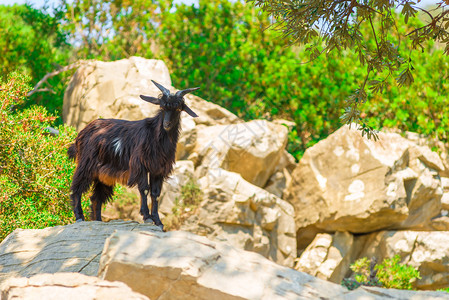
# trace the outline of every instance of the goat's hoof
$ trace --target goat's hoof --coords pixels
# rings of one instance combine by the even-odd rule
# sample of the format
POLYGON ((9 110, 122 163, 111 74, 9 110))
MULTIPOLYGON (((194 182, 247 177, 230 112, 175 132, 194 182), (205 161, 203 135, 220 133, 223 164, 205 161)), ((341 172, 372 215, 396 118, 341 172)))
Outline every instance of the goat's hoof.
POLYGON ((77 219, 76 222, 77 223, 85 221, 82 219, 77 219))
POLYGON ((161 223, 160 225, 156 225, 164 232, 164 227, 161 223))

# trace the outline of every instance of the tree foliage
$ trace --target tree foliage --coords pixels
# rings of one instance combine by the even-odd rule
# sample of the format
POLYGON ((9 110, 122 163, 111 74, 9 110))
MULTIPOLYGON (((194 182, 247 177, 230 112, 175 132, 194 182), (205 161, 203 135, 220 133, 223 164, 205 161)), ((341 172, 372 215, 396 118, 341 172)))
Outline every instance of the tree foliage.
MULTIPOLYGON (((47 73, 56 69, 67 62, 69 46, 66 42, 66 37, 60 26, 59 21, 60 15, 51 16, 43 10, 37 9, 29 5, 20 5, 6 6, 0 5, 0 73, 3 76, 13 71, 18 71, 31 77, 31 83, 35 84, 47 73)), ((64 90, 64 81, 60 81, 62 77, 56 77, 49 80, 48 89, 41 93, 35 95, 31 102, 44 105, 51 111, 55 112, 60 110, 62 106, 62 95, 64 90), (54 101, 59 97, 61 101, 54 101), (56 94, 51 94, 50 90, 56 94)))
MULTIPOLYGON (((382 92, 390 77, 394 78, 399 87, 408 86, 414 82, 414 68, 410 53, 414 50, 424 50, 424 41, 433 40, 443 43, 445 55, 449 53, 449 17, 447 7, 447 2, 441 1, 438 5, 439 10, 429 11, 419 7, 411 0, 398 1, 378 0, 371 1, 335 0, 252 0, 252 2, 270 14, 273 18, 272 26, 282 32, 283 37, 294 43, 298 43, 305 46, 311 60, 315 59, 323 53, 328 55, 335 50, 339 52, 349 48, 357 55, 360 65, 366 66, 365 76, 359 81, 360 85, 346 100, 347 105, 344 113, 341 118, 346 122, 361 121, 361 112, 360 107, 367 101, 367 87, 374 92, 382 92), (423 11, 427 19, 427 23, 410 28, 405 34, 398 34, 401 28, 417 15, 417 11, 423 11), (363 27, 371 28, 371 34, 367 37, 363 32, 363 27), (402 43, 407 43, 407 47, 402 51, 397 47, 402 43), (395 9, 399 9, 403 18, 396 18, 395 9)), ((372 128, 365 126, 372 133, 372 128)))
MULTIPOLYGON (((313 63, 301 63, 310 59, 309 46, 290 46, 290 41, 282 38, 281 32, 271 30, 272 16, 249 4, 224 0, 200 1, 196 6, 183 4, 173 7, 171 2, 144 0, 136 1, 88 0, 66 1, 61 0, 64 5, 58 15, 60 19, 60 30, 66 30, 74 51, 65 64, 81 59, 90 58, 105 60, 123 59, 132 55, 163 59, 169 67, 174 86, 178 87, 198 85, 202 87, 198 92, 201 97, 225 107, 245 119, 264 118, 269 119, 284 118, 295 123, 289 134, 289 151, 299 159, 305 150, 340 127, 342 123, 339 118, 346 108, 345 97, 356 103, 358 98, 351 95, 367 74, 357 54, 347 50, 333 51, 316 57, 313 63)), ((370 78, 366 83, 366 89, 359 92, 371 98, 369 106, 358 110, 366 126, 363 132, 370 134, 372 128, 388 127, 414 131, 445 140, 449 129, 447 106, 448 74, 447 68, 448 60, 442 51, 430 43, 423 44, 425 52, 415 51, 410 52, 410 42, 397 43, 397 52, 410 54, 408 63, 422 76, 414 77, 415 84, 409 87, 392 88, 396 76, 388 76, 388 69, 384 78, 370 78)), ((407 23, 396 14, 392 14, 397 32, 390 34, 390 41, 398 40, 412 30, 423 26, 422 22, 410 17, 407 23)), ((372 28, 382 28, 381 20, 378 16, 370 22, 362 22, 358 29, 361 35, 371 49, 376 49, 376 40, 372 28)), ((61 91, 59 96, 54 98, 54 103, 62 104, 61 91)))
POLYGON ((138 54, 138 55, 148 57, 152 56, 152 47, 154 47, 154 37, 156 29, 161 20, 161 13, 171 6, 171 1, 135 0, 136 1, 122 0, 61 0, 61 5, 64 16, 62 22, 66 31, 70 34, 72 44, 76 45, 75 52, 75 57, 79 59, 92 59, 115 60, 138 54))

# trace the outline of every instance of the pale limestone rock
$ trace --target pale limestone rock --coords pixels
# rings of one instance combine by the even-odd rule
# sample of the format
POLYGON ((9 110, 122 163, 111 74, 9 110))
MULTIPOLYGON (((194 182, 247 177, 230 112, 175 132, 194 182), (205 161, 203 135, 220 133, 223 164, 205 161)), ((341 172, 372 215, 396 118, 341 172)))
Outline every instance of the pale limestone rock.
POLYGON ((442 190, 438 173, 443 166, 437 155, 425 147, 420 147, 397 134, 389 133, 379 133, 380 142, 375 142, 362 137, 359 131, 345 125, 327 138, 321 141, 306 151, 298 166, 292 173, 293 180, 287 190, 286 199, 295 206, 296 215, 295 219, 300 235, 302 230, 312 225, 324 231, 347 231, 355 233, 371 232, 385 228, 402 228, 431 229, 431 219, 440 213, 442 190))
POLYGON ((380 232, 371 234, 366 237, 366 243, 364 248, 358 256, 372 258, 374 255, 380 263, 384 258, 390 258, 397 254, 402 258, 401 262, 414 266, 418 269, 422 278, 417 280, 417 289, 437 289, 449 286, 449 231, 436 231, 432 232, 424 231, 382 231, 380 232))
POLYGON ((388 299, 407 300, 441 300, 448 299, 448 295, 446 292, 428 291, 399 290, 397 289, 386 289, 375 287, 363 286, 347 294, 341 299, 350 300, 384 300, 388 299))
POLYGON ((441 179, 443 191, 443 195, 441 199, 442 207, 443 210, 449 210, 449 178, 445 177, 442 177, 441 179))
POLYGON ((313 241, 300 256, 296 263, 295 268, 296 270, 304 272, 322 279, 328 280, 340 284, 349 268, 350 263, 354 260, 353 241, 353 235, 346 232, 338 232, 332 235, 324 233, 317 234, 313 241))
POLYGON ((287 127, 263 120, 256 120, 238 124, 224 125, 220 125, 197 128, 196 135, 195 145, 192 150, 193 153, 197 153, 196 166, 201 165, 211 170, 211 172, 218 172, 223 169, 241 174, 244 179, 260 187, 264 187, 270 177, 274 172, 283 154, 287 141, 287 127))
POLYGON ((173 208, 177 201, 182 202, 182 198, 181 191, 182 187, 187 184, 191 180, 196 181, 194 174, 194 165, 192 161, 185 160, 181 161, 176 161, 174 168, 173 174, 165 181, 162 189, 160 198, 159 207, 160 211, 164 214, 169 214, 173 213, 173 208))
MULTIPOLYGON (((112 62, 90 61, 81 64, 69 83, 64 95, 63 114, 63 119, 66 124, 73 126, 79 131, 85 127, 88 123, 100 117, 105 118, 115 118, 129 120, 138 120, 153 116, 159 107, 140 100, 139 95, 142 94, 157 97, 161 92, 150 80, 156 81, 174 92, 176 88, 172 87, 169 71, 163 61, 138 57, 129 57, 131 58, 112 62)), ((197 124, 213 125, 240 122, 238 117, 221 107, 190 94, 185 96, 186 102, 200 117, 194 118, 182 113, 182 126, 187 131, 191 130, 197 124)))
POLYGON ((204 199, 198 208, 197 212, 185 222, 181 229, 203 235, 214 240, 226 241, 235 247, 256 252, 282 265, 293 266, 293 261, 296 256, 296 244, 294 216, 294 209, 289 203, 246 181, 238 174, 221 169, 212 171, 209 169, 205 169, 199 183, 204 195, 204 199))
POLYGON ((56 273, 54 274, 41 274, 26 278, 22 277, 18 278, 10 278, 0 285, 1 294, 0 299, 5 300, 21 299, 28 300, 58 300, 62 299, 67 300, 121 300, 125 299, 136 300, 147 300, 150 298, 132 291, 128 286, 121 282, 110 282, 93 277, 84 275, 77 273, 56 273))
MULTIPOLYGON (((439 153, 440 158, 443 166, 442 170, 439 172, 441 177, 449 177, 449 152, 447 147, 447 143, 445 143, 434 138, 430 138, 427 136, 413 132, 405 132, 405 137, 419 146, 424 146, 432 148, 437 148, 439 153)), ((400 133, 402 131, 396 130, 396 132, 400 133)))
POLYGON ((237 249, 221 242, 212 242, 205 238, 184 232, 119 232, 113 234, 107 241, 101 258, 99 278, 123 282, 136 292, 157 300, 176 299, 248 299, 252 300, 301 299, 334 299, 338 300, 387 299, 447 299, 447 293, 428 291, 424 292, 362 287, 354 291, 348 291, 339 284, 335 284, 292 269, 280 266, 257 254, 237 249))
MULTIPOLYGON (((192 161, 182 160, 175 163, 172 175, 164 182, 160 197, 158 198, 159 208, 159 212, 162 213, 161 217, 163 222, 163 216, 174 213, 172 210, 175 205, 176 201, 182 201, 181 188, 191 180, 196 181, 194 174, 194 165, 192 161)), ((135 188, 126 188, 124 197, 128 201, 116 201, 107 203, 102 213, 103 221, 108 221, 117 219, 132 220, 142 222, 142 217, 140 214, 140 194, 136 186, 135 188)), ((151 203, 151 199, 149 199, 149 204, 151 203)))
POLYGON ((129 222, 117 221, 106 223, 95 221, 90 222, 81 222, 64 226, 59 226, 42 229, 17 229, 3 240, 0 244, 0 282, 11 277, 15 277, 30 276, 41 273, 72 272, 78 272, 87 275, 96 275, 98 271, 98 266, 105 239, 117 229, 129 231, 138 230, 153 230, 160 231, 160 229, 156 226, 134 222, 129 222))
POLYGON ((105 204, 102 209, 102 221, 107 222, 114 220, 120 220, 142 222, 143 220, 142 216, 140 213, 140 194, 137 187, 132 188, 126 187, 121 187, 124 189, 118 201, 112 201, 105 204))
POLYGON ((160 92, 150 79, 152 79, 165 86, 171 86, 171 81, 168 69, 161 60, 149 60, 138 57, 133 57, 112 62, 88 61, 80 66, 69 83, 64 95, 63 118, 65 123, 74 127, 79 131, 91 121, 100 117, 107 118, 118 118, 130 120, 142 119, 153 115, 157 107, 139 99, 140 94, 157 96, 160 92))
MULTIPOLYGON (((164 182, 160 197, 158 198, 159 208, 159 212, 165 215, 172 214, 176 201, 182 201, 181 188, 191 180, 196 181, 194 174, 194 167, 193 162, 185 160, 186 161, 176 161, 172 175, 164 182)), ((142 222, 142 217, 140 214, 140 194, 136 186, 135 188, 127 188, 126 191, 129 202, 124 203, 119 201, 111 202, 107 203, 102 213, 103 219, 105 221, 116 219, 134 220, 135 221, 142 222)), ((151 199, 149 199, 149 203, 151 203, 151 199)))
POLYGON ((431 228, 431 230, 440 231, 449 231, 449 218, 447 214, 449 212, 445 211, 441 211, 446 214, 444 215, 440 215, 435 218, 432 219, 430 224, 431 228))
POLYGON ((264 188, 264 189, 273 194, 283 199, 284 192, 285 194, 286 189, 291 183, 292 178, 291 174, 298 164, 295 161, 294 157, 285 150, 284 150, 272 176, 269 179, 264 188))
POLYGON ((152 299, 303 299, 316 299, 321 296, 330 299, 335 299, 346 292, 343 287, 330 283, 276 264, 257 254, 237 249, 220 242, 212 242, 203 237, 184 232, 148 233, 137 233, 117 232, 108 239, 102 255, 99 275, 101 279, 122 281, 128 285, 134 290, 147 296, 152 299))

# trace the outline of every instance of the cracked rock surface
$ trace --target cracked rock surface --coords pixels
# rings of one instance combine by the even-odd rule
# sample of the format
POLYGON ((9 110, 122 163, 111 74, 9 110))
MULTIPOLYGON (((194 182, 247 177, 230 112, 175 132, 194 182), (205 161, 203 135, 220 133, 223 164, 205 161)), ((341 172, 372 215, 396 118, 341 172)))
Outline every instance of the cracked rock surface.
POLYGON ((98 279, 99 278, 84 275, 77 273, 57 273, 55 274, 41 274, 33 276, 30 278, 11 278, 7 280, 0 285, 0 299, 5 300, 19 299, 36 300, 58 300, 62 299, 67 300, 90 300, 97 299, 120 300, 124 299, 133 300, 148 300, 147 297, 132 291, 128 286, 120 282, 110 282, 98 279))
POLYGON ((206 238, 191 233, 179 231, 165 232, 121 232, 117 231, 106 241, 100 264, 99 277, 105 280, 124 282, 134 291, 147 296, 152 300, 181 299, 252 299, 256 300, 267 299, 343 299, 347 300, 408 299, 420 300, 429 299, 447 299, 447 293, 430 291, 411 291, 365 287, 350 291, 341 286, 277 264, 255 253, 238 249, 221 242, 213 242, 206 238))
POLYGON ((11 277, 27 277, 41 273, 72 272, 76 272, 87 275, 97 275, 100 256, 106 239, 116 230, 129 231, 161 231, 157 226, 122 220, 105 223, 96 221, 90 222, 83 222, 62 226, 51 227, 43 229, 17 229, 6 238, 0 245, 0 283, 11 277))
POLYGON ((221 242, 213 242, 204 237, 198 236, 187 232, 176 231, 163 233, 157 232, 115 232, 106 242, 100 263, 99 278, 111 281, 123 281, 135 291, 145 295, 152 299, 285 299, 317 299, 322 296, 332 299, 347 290, 343 287, 276 264, 258 254, 238 249, 221 242))

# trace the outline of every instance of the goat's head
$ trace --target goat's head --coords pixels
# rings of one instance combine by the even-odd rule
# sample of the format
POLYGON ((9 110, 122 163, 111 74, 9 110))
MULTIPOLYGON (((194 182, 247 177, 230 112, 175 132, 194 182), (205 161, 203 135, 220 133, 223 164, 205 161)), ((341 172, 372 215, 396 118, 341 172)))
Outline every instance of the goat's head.
POLYGON ((199 87, 186 89, 178 91, 174 94, 160 84, 152 80, 152 81, 163 93, 157 98, 148 96, 140 95, 140 98, 146 101, 160 106, 164 113, 163 126, 166 131, 169 131, 173 126, 175 122, 172 122, 178 118, 181 111, 184 111, 194 118, 199 116, 191 110, 185 103, 183 98, 186 94, 194 91, 199 89, 199 87))

